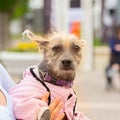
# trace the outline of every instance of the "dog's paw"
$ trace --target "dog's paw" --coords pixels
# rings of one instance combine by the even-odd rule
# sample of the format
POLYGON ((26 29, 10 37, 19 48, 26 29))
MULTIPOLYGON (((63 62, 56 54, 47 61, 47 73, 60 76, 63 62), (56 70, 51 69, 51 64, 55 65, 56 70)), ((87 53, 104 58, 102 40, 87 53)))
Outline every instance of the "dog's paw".
POLYGON ((49 111, 48 107, 42 107, 39 112, 38 115, 38 119, 36 120, 50 120, 50 109, 49 111))

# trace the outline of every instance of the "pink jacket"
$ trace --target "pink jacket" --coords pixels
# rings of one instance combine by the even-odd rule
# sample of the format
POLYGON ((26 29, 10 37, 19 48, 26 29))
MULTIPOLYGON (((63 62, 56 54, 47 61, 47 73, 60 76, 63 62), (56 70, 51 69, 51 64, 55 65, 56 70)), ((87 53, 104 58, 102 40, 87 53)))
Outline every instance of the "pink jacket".
MULTIPOLYGON (((41 98, 46 92, 46 88, 38 81, 34 78, 29 69, 28 69, 24 72, 23 76, 23 80, 21 80, 19 84, 10 89, 9 93, 11 96, 13 101, 14 111, 15 116, 17 119, 28 120, 36 120, 38 116, 39 111, 40 113, 41 108, 45 106, 48 107, 48 104, 42 101, 41 98)), ((55 98, 59 96, 63 102, 64 104, 64 106, 61 112, 65 112, 67 116, 68 120, 89 120, 80 112, 76 112, 76 110, 73 116, 73 111, 75 104, 76 100, 76 96, 72 88, 68 87, 66 87, 56 86, 47 82, 45 82, 45 83, 50 90, 51 96, 51 101, 55 98), (71 97, 68 99, 69 94, 71 97)), ((37 76, 39 76, 38 74, 38 70, 37 66, 34 66, 34 71, 37 76)))

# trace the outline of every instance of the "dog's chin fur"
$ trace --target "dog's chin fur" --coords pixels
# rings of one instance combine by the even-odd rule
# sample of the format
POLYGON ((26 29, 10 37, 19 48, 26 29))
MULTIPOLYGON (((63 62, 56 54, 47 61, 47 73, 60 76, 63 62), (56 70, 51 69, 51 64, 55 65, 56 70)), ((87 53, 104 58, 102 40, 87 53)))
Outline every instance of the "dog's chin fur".
POLYGON ((73 70, 56 70, 55 72, 56 76, 54 76, 58 79, 61 79, 67 81, 73 81, 75 77, 75 71, 73 70))
POLYGON ((40 64, 40 69, 42 69, 47 72, 53 77, 57 79, 65 80, 66 81, 70 81, 70 82, 74 80, 75 76, 75 70, 67 70, 57 69, 53 67, 46 64, 45 61, 42 61, 40 64))

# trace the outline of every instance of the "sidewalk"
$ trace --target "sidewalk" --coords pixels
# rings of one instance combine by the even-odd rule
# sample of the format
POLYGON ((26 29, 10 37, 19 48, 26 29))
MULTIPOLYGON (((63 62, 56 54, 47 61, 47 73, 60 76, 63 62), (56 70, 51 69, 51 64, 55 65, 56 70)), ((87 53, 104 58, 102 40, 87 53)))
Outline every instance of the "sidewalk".
MULTIPOLYGON (((105 88, 106 86, 106 81, 104 73, 105 68, 108 62, 109 57, 108 55, 110 54, 98 54, 98 51, 97 53, 97 57, 95 54, 95 70, 90 72, 88 72, 78 71, 77 78, 76 76, 76 81, 74 87, 75 85, 75 91, 77 92, 78 98, 78 108, 79 110, 84 112, 85 115, 92 120, 120 120, 120 92, 118 91, 111 91, 107 92, 105 88)), ((114 81, 114 82, 118 82, 119 84, 117 87, 120 88, 120 85, 119 80, 118 81, 114 81)))
POLYGON ((108 92, 105 90, 105 82, 104 73, 96 71, 93 71, 89 73, 82 72, 78 73, 80 74, 78 75, 74 86, 75 86, 75 91, 77 92, 78 98, 78 108, 79 110, 84 112, 84 114, 90 118, 92 120, 120 120, 120 93, 118 91, 114 91, 108 92))

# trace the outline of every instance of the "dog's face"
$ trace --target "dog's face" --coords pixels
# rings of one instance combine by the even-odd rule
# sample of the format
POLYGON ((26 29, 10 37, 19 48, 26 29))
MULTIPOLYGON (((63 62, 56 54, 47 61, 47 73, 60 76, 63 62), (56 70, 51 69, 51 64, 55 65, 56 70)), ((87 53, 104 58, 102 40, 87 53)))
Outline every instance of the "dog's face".
POLYGON ((45 38, 41 38, 37 36, 33 35, 33 33, 30 35, 32 38, 32 40, 36 40, 39 44, 39 46, 43 49, 44 55, 44 60, 47 70, 56 77, 60 79, 72 81, 74 79, 75 75, 76 69, 78 66, 80 62, 82 54, 83 41, 78 39, 76 36, 69 34, 67 34, 54 32, 52 34, 48 35, 49 36, 45 38))

